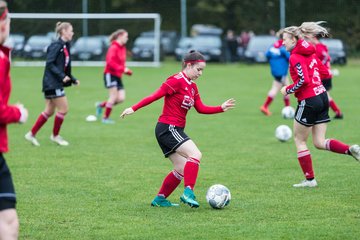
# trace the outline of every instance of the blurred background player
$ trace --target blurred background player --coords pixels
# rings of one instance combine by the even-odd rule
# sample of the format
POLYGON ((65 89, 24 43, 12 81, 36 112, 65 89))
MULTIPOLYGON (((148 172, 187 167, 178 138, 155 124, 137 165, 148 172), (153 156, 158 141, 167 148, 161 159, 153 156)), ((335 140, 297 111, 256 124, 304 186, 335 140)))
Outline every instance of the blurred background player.
POLYGON ((40 129, 55 112, 57 110, 55 117, 52 135, 50 136, 50 140, 62 146, 66 146, 70 144, 60 136, 59 133, 65 117, 68 111, 68 103, 67 98, 65 95, 64 87, 70 86, 73 84, 78 85, 81 83, 72 75, 71 70, 70 41, 72 40, 74 34, 72 25, 68 22, 58 22, 56 25, 55 31, 58 37, 57 41, 52 42, 47 49, 46 64, 42 83, 45 100, 45 110, 40 115, 30 131, 25 135, 25 139, 31 142, 35 146, 41 146, 35 137, 40 129))
POLYGON ((198 91, 195 81, 201 76, 206 65, 204 56, 200 53, 192 50, 185 55, 182 66, 182 71, 171 76, 162 84, 160 88, 151 95, 146 97, 136 104, 129 108, 125 109, 121 115, 122 118, 159 99, 165 97, 163 111, 158 121, 155 132, 158 143, 164 154, 164 156, 170 159, 174 168, 165 178, 157 195, 151 203, 152 206, 165 207, 177 206, 166 199, 178 186, 183 178, 185 188, 180 200, 192 207, 200 207, 193 192, 197 177, 202 154, 196 145, 187 135, 184 131, 186 120, 186 115, 193 105, 198 112, 204 114, 212 114, 224 112, 234 107, 236 101, 232 99, 227 100, 220 106, 208 106, 203 104, 198 91))
MULTIPOLYGON (((289 65, 289 60, 290 54, 283 45, 282 34, 282 30, 279 30, 276 34, 279 40, 272 45, 266 52, 266 57, 268 58, 271 70, 271 73, 274 78, 271 88, 267 95, 267 97, 264 103, 260 108, 261 112, 268 116, 272 115, 268 108, 280 90, 284 85, 289 85, 289 81, 287 77, 289 65)), ((290 106, 290 99, 288 95, 283 97, 285 106, 290 106)))
POLYGON ((106 56, 106 64, 104 72, 104 82, 105 86, 108 90, 109 94, 108 100, 101 103, 96 103, 96 114, 98 118, 102 113, 102 109, 105 108, 104 117, 103 115, 102 122, 106 124, 111 124, 115 122, 109 118, 112 111, 113 106, 123 102, 125 99, 125 91, 124 86, 122 80, 122 75, 125 74, 131 76, 133 71, 126 67, 126 54, 127 50, 125 46, 128 40, 128 32, 123 29, 119 29, 110 35, 110 39, 111 45, 108 50, 106 56))
POLYGON ((314 46, 303 39, 306 34, 326 36, 329 34, 326 29, 315 23, 307 24, 306 28, 292 26, 284 29, 283 40, 286 49, 291 52, 289 63, 290 67, 290 74, 294 83, 281 89, 281 93, 285 95, 294 93, 298 101, 298 106, 295 114, 294 123, 294 140, 296 145, 298 160, 306 179, 298 184, 294 184, 293 187, 316 187, 317 183, 313 169, 311 155, 306 143, 311 132, 314 146, 318 149, 325 150, 341 154, 351 155, 358 161, 360 161, 360 145, 354 145, 350 146, 335 139, 326 139, 326 134, 327 124, 330 120, 328 113, 329 107, 329 101, 324 87, 321 80, 329 78, 329 71, 316 56, 314 46))
MULTIPOLYGON (((331 60, 327 46, 319 41, 321 37, 321 35, 313 35, 309 34, 305 36, 305 39, 313 44, 314 44, 316 50, 316 54, 318 58, 322 61, 323 65, 328 69, 330 77, 326 79, 322 79, 322 82, 326 90, 328 95, 330 108, 334 111, 335 115, 334 118, 337 119, 343 119, 343 114, 333 99, 330 95, 329 91, 332 89, 332 77, 330 61, 331 60)), ((302 27, 306 29, 308 25, 310 25, 314 23, 303 22, 302 27)), ((325 22, 317 22, 321 24, 325 22)))
POLYGON ((10 49, 2 45, 8 37, 10 29, 10 20, 6 2, 0 0, 0 240, 11 240, 18 239, 19 231, 19 223, 16 208, 16 196, 11 174, 3 155, 8 149, 7 124, 14 123, 23 123, 27 120, 28 114, 27 110, 23 106, 22 104, 8 105, 8 101, 10 97, 11 88, 10 69, 10 62, 9 58, 10 54, 10 49))

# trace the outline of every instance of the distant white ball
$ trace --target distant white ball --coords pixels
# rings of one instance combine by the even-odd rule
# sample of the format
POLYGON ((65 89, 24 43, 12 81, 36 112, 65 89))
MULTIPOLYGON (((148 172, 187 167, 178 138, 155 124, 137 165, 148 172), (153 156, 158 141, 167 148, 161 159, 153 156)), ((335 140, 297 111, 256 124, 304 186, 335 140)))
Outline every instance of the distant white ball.
POLYGON ((283 108, 281 112, 283 118, 288 119, 293 119, 295 114, 295 109, 291 106, 287 106, 283 108))
POLYGON ((214 184, 216 185, 212 185, 208 190, 206 194, 206 199, 209 204, 212 208, 218 209, 222 209, 223 208, 229 204, 231 199, 231 194, 228 188, 223 185, 219 184, 214 184))
POLYGON ((292 136, 292 130, 286 125, 281 125, 277 127, 275 131, 275 136, 279 141, 284 142, 289 140, 292 136))
POLYGON ((339 76, 340 74, 340 73, 338 69, 332 69, 331 72, 333 76, 339 76))
POLYGON ((89 115, 86 117, 86 121, 88 122, 92 122, 97 121, 97 117, 94 115, 89 115))

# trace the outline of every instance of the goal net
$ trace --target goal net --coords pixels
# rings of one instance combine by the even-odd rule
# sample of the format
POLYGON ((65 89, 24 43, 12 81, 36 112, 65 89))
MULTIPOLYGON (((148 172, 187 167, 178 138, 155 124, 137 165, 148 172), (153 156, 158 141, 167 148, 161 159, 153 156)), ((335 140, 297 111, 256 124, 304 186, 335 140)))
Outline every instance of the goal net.
POLYGON ((129 33, 129 40, 127 44, 128 56, 127 66, 135 66, 156 67, 160 67, 160 38, 161 18, 159 14, 153 13, 129 13, 121 14, 115 13, 111 14, 73 13, 11 13, 12 23, 11 32, 10 36, 20 36, 25 37, 23 48, 15 51, 12 58, 12 64, 15 66, 45 66, 45 58, 46 46, 36 52, 34 47, 27 44, 31 37, 31 41, 41 46, 42 37, 48 36, 53 40, 55 36, 54 30, 56 22, 61 21, 69 21, 73 26, 75 32, 72 43, 73 48, 77 40, 82 37, 86 37, 101 38, 104 42, 104 47, 100 50, 96 50, 88 41, 86 47, 100 54, 96 58, 92 58, 89 52, 76 56, 72 52, 72 66, 104 66, 105 55, 109 44, 108 37, 111 33, 118 29, 126 29, 129 33), (144 61, 132 61, 131 50, 134 39, 143 32, 148 32, 150 31, 154 33, 150 36, 153 38, 153 57, 144 61))

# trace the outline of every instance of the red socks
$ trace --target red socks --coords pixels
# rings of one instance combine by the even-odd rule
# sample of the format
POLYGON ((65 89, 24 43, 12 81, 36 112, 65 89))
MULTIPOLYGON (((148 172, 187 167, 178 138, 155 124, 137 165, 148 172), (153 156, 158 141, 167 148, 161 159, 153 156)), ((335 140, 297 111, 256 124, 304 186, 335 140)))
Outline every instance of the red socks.
POLYGON ((290 106, 290 99, 289 95, 285 95, 287 96, 283 96, 285 97, 283 98, 285 106, 290 106))
POLYGON ((195 185, 198 173, 200 161, 194 158, 189 157, 186 163, 184 169, 184 175, 181 174, 175 170, 171 171, 165 178, 163 181, 162 185, 157 195, 159 196, 163 196, 166 198, 176 189, 181 182, 184 177, 184 186, 192 188, 193 190, 195 185))
POLYGON ((338 153, 341 154, 348 154, 349 152, 349 146, 337 140, 333 139, 326 139, 325 141, 325 145, 326 149, 332 152, 338 153))
POLYGON ((43 125, 45 124, 49 117, 45 112, 42 112, 39 116, 37 120, 31 130, 32 135, 35 136, 36 134, 43 125))
POLYGON ((177 188, 184 176, 175 170, 173 170, 166 176, 159 191, 157 195, 159 196, 160 195, 165 197, 166 198, 177 188))
POLYGON ((106 119, 108 119, 110 115, 112 110, 113 104, 110 103, 106 103, 106 107, 104 117, 106 119))
POLYGON ((266 108, 268 108, 268 107, 271 103, 273 101, 273 97, 267 96, 265 103, 262 105, 266 108))
POLYGON ((59 132, 62 124, 64 120, 65 114, 58 112, 57 112, 55 117, 53 129, 53 136, 55 136, 59 135, 59 132))
POLYGON ((331 109, 337 114, 341 114, 341 112, 337 105, 336 104, 333 100, 330 100, 329 103, 331 109))
POLYGON ((199 167, 200 161, 194 158, 189 157, 188 160, 185 165, 184 170, 184 185, 185 187, 189 187, 193 190, 195 185, 199 169, 199 167))
POLYGON ((297 153, 299 162, 306 179, 312 179, 315 177, 312 165, 312 161, 310 151, 308 150, 304 150, 297 153))

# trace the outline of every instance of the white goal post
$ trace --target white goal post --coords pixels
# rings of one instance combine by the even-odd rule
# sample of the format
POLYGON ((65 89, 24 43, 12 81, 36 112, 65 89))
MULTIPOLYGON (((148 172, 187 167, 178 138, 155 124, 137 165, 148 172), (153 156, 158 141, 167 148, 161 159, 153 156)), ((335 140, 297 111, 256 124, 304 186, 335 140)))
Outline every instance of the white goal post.
MULTIPOLYGON (((78 19, 131 19, 154 19, 154 39, 155 41, 154 58, 152 62, 137 62, 131 61, 127 62, 127 66, 135 66, 156 67, 160 67, 160 36, 161 18, 159 14, 155 13, 116 13, 112 14, 100 13, 11 13, 10 16, 13 19, 78 19)), ((104 66, 104 61, 72 61, 72 66, 104 66)), ((43 66, 45 65, 44 61, 14 61, 13 64, 15 66, 43 66)))

